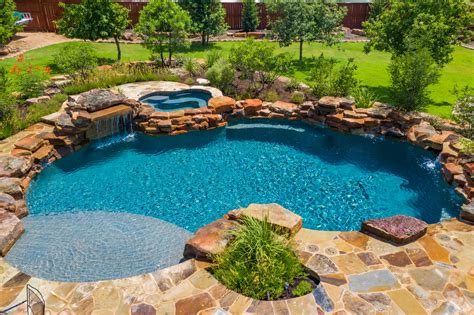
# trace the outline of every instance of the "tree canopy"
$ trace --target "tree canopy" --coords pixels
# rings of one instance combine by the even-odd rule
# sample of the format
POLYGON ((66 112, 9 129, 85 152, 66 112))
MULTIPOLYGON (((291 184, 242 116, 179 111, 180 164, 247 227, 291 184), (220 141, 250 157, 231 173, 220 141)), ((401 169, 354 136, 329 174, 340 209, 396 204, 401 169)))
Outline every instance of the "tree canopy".
POLYGON ((258 9, 255 0, 244 0, 243 3, 242 17, 242 21, 243 31, 246 32, 252 32, 256 30, 259 24, 258 9))
POLYGON ((402 55, 414 47, 426 47, 434 60, 438 65, 444 65, 450 61, 453 50, 453 45, 457 42, 460 35, 466 28, 472 18, 469 7, 464 0, 390 0, 381 14, 365 23, 364 26, 367 36, 370 40, 364 48, 368 52, 373 49, 390 52, 395 55, 402 55))
POLYGON ((17 18, 13 14, 15 10, 15 4, 13 0, 0 0, 0 46, 6 44, 16 32, 22 28, 19 26, 15 25, 17 18))
POLYGON ((209 36, 214 36, 224 34, 228 27, 225 21, 226 12, 219 0, 180 0, 181 5, 189 12, 192 20, 193 31, 201 34, 201 41, 203 45, 208 43, 209 39, 209 36))
POLYGON ((76 38, 94 41, 100 39, 114 38, 117 48, 117 59, 121 60, 121 52, 119 40, 123 34, 127 26, 131 22, 128 19, 128 10, 124 7, 117 3, 112 2, 112 0, 82 0, 81 4, 71 4, 59 3, 64 10, 63 17, 56 22, 59 33, 71 38, 76 38))
POLYGON ((269 3, 269 12, 278 17, 270 22, 272 33, 275 35, 281 46, 288 46, 294 41, 300 42, 300 61, 303 57, 303 42, 320 40, 329 45, 333 44, 337 41, 338 37, 335 33, 341 25, 346 9, 342 7, 338 7, 336 3, 331 1, 319 0, 271 0, 269 3))
POLYGON ((168 63, 171 63, 172 55, 178 48, 187 46, 187 33, 191 24, 191 19, 188 13, 172 0, 151 0, 147 6, 141 11, 138 24, 135 29, 141 34, 144 39, 144 45, 154 53, 159 54, 162 66, 165 66, 165 54, 167 51, 168 57, 168 63))

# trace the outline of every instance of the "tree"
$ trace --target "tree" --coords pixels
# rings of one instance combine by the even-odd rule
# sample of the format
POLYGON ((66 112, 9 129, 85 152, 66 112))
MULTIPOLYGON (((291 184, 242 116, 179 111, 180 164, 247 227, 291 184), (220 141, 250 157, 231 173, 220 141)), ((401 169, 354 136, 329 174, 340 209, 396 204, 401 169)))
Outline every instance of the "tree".
POLYGON ((373 49, 390 52, 395 55, 404 55, 415 43, 428 49, 432 57, 438 65, 444 65, 450 61, 453 50, 453 46, 458 40, 459 35, 465 30, 472 16, 467 5, 464 0, 391 0, 382 13, 377 17, 366 22, 364 26, 367 36, 371 40, 364 46, 367 53, 373 49))
POLYGON ((121 56, 121 50, 119 40, 123 34, 127 26, 131 22, 128 19, 128 10, 124 7, 117 3, 112 2, 112 0, 82 0, 81 4, 69 4, 59 3, 64 10, 63 17, 56 22, 59 33, 71 38, 77 38, 85 40, 90 40, 94 41, 100 39, 106 39, 113 38, 117 48, 117 58, 120 62, 121 56))
POLYGON ((390 0, 373 0, 371 4, 370 5, 369 15, 369 19, 375 19, 380 15, 382 14, 385 9, 386 9, 390 2, 390 0))
POLYGON ((336 3, 330 1, 320 0, 271 0, 269 3, 269 13, 278 17, 269 23, 273 32, 281 46, 288 46, 294 41, 299 41, 299 59, 302 60, 303 56, 303 42, 310 41, 320 40, 329 45, 336 43, 338 38, 335 34, 342 22, 346 9, 342 7, 338 7, 336 3))
POLYGON ((244 32, 252 32, 256 30, 259 24, 258 11, 257 4, 256 6, 255 0, 244 0, 243 3, 242 19, 243 29, 244 32))
POLYGON ((154 53, 158 53, 160 57, 162 66, 166 66, 165 59, 165 52, 168 52, 168 62, 170 65, 172 58, 172 54, 179 48, 187 46, 187 32, 191 24, 191 20, 189 14, 177 4, 173 1, 169 0, 151 0, 147 6, 141 11, 138 24, 135 29, 141 34, 144 39, 144 45, 154 53))
POLYGON ((13 0, 0 0, 0 47, 8 42, 12 38, 15 33, 21 29, 21 26, 14 25, 17 19, 13 14, 15 10, 15 4, 13 0))
POLYGON ((228 27, 225 21, 226 12, 219 0, 180 0, 181 4, 190 14, 192 21, 193 31, 200 33, 202 46, 209 42, 209 36, 214 36, 224 34, 228 27))
POLYGON ((59 70, 63 73, 71 74, 74 77, 78 77, 82 80, 86 79, 89 73, 97 64, 97 58, 95 54, 95 49, 88 43, 75 43, 70 43, 62 48, 55 54, 54 59, 54 64, 56 64, 59 70))

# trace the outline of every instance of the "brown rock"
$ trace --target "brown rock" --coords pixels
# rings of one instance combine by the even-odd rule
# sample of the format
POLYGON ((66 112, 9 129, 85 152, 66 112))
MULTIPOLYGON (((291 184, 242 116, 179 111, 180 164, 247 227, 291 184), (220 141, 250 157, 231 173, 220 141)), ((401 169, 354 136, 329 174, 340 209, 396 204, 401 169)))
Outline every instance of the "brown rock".
POLYGON ((277 114, 290 115, 299 107, 296 104, 287 102, 279 101, 276 102, 272 104, 271 103, 270 109, 277 114))
POLYGON ((125 99, 123 96, 114 93, 108 90, 104 89, 95 89, 87 92, 81 93, 75 100, 72 98, 69 99, 68 106, 71 111, 84 110, 88 112, 95 112, 116 105, 122 104, 125 99))
POLYGON ((13 197, 9 195, 4 193, 0 193, 0 211, 3 210, 10 212, 15 213, 17 209, 17 202, 13 197))
POLYGON ((348 118, 343 118, 342 121, 343 123, 351 128, 359 128, 364 126, 365 122, 365 120, 364 119, 348 118))
POLYGON ((302 225, 302 217, 284 208, 277 204, 251 204, 246 208, 241 209, 241 215, 255 218, 261 220, 267 219, 269 223, 275 226, 279 227, 293 235, 297 233, 301 229, 302 225))
POLYGON ((175 118, 179 118, 185 116, 185 114, 184 110, 177 110, 175 111, 169 112, 169 118, 171 119, 175 118))
POLYGON ((363 222, 362 227, 362 231, 371 234, 378 236, 384 240, 398 244, 404 244, 412 242, 424 235, 427 229, 427 223, 418 219, 412 217, 401 215, 381 219, 369 220, 363 222))
POLYGON ((339 272, 338 268, 337 267, 333 261, 328 257, 324 255, 318 254, 316 254, 306 262, 305 265, 311 275, 318 277, 318 276, 332 274, 339 272))
POLYGON ((219 114, 231 112, 235 108, 236 102, 235 100, 229 97, 225 96, 217 96, 219 97, 214 97, 209 100, 208 103, 208 108, 212 110, 214 112, 219 114))
POLYGON ((15 147, 22 149, 29 150, 29 151, 34 152, 41 147, 44 142, 45 141, 41 138, 33 134, 31 134, 19 140, 15 143, 15 147))
POLYGON ((242 104, 244 108, 245 115, 248 116, 256 115, 258 111, 262 109, 262 104, 263 104, 262 100, 258 99, 246 99, 242 104))
POLYGON ((423 141, 437 134, 436 129, 427 122, 422 122, 418 125, 412 126, 409 130, 407 134, 408 139, 412 142, 420 145, 423 144, 423 141))
POLYGON ((4 193, 8 194, 12 196, 16 199, 21 199, 23 196, 23 190, 21 184, 21 180, 17 178, 3 177, 1 178, 0 179, 0 193, 4 193))
POLYGON ((406 250, 408 254, 408 255, 415 265, 417 267, 422 267, 432 265, 431 261, 424 250, 418 248, 414 248, 412 249, 408 249, 406 250))
POLYGON ((319 277, 321 282, 327 283, 335 286, 339 286, 343 285, 347 283, 347 281, 344 274, 342 273, 338 273, 336 274, 332 274, 320 275, 319 277))
POLYGON ((200 311, 216 306, 215 300, 206 292, 189 297, 184 298, 175 303, 175 315, 183 315, 196 314, 200 311))
POLYGON ((20 236, 24 233, 24 228, 22 222, 12 213, 4 210, 0 210, 0 255, 5 256, 9 250, 20 236))
POLYGON ((318 106, 327 109, 334 111, 338 108, 339 108, 340 103, 340 99, 336 97, 329 96, 325 96, 318 100, 318 106))
POLYGON ((454 163, 447 163, 443 165, 442 171, 445 178, 448 183, 452 183, 453 180, 455 175, 458 175, 463 173, 463 169, 462 166, 459 165, 454 163))
POLYGON ((394 253, 385 255, 380 257, 382 259, 387 261, 390 265, 398 267, 405 267, 412 264, 411 260, 408 256, 404 251, 394 253))
POLYGON ((373 252, 360 252, 362 253, 357 253, 357 255, 362 262, 364 262, 365 265, 369 266, 381 264, 380 260, 377 257, 373 252))
POLYGON ((424 139, 424 143, 430 147, 435 150, 441 151, 443 149, 443 145, 445 142, 454 141, 454 140, 459 138, 460 137, 453 132, 449 131, 444 131, 440 134, 435 134, 425 140, 424 139))
POLYGON ((16 157, 8 154, 2 154, 0 157, 0 177, 21 177, 25 175, 31 168, 32 164, 29 158, 20 157, 16 157))
POLYGON ((153 112, 152 114, 151 112, 150 119, 166 120, 169 119, 169 112, 153 112))
POLYGON ((443 145, 440 155, 441 160, 446 160, 450 157, 452 157, 456 158, 459 156, 459 152, 452 148, 451 144, 448 142, 444 142, 443 145))
POLYGON ((376 102, 372 107, 367 110, 367 113, 370 117, 380 119, 386 119, 391 114, 393 110, 389 105, 385 104, 378 103, 376 102))
POLYGON ((32 154, 32 157, 33 161, 38 162, 46 161, 49 159, 53 152, 54 148, 52 145, 45 145, 32 154))
POLYGON ((461 219, 469 222, 474 223, 474 201, 471 201, 471 202, 462 206, 461 209, 460 217, 461 219))
POLYGON ((80 110, 82 111, 76 111, 72 112, 71 119, 72 123, 76 126, 80 128, 86 128, 90 126, 92 122, 92 117, 90 113, 84 110, 80 110))
POLYGON ((207 260, 211 258, 210 256, 221 253, 225 248, 232 237, 229 232, 237 228, 238 222, 224 219, 219 219, 199 229, 191 239, 187 241, 184 251, 183 256, 187 258, 198 258, 207 260))

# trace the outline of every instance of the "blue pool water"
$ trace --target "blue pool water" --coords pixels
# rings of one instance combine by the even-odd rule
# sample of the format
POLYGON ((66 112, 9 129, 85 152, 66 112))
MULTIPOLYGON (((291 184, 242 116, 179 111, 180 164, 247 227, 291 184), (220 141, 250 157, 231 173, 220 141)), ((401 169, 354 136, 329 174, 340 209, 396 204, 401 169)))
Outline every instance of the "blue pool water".
POLYGON ((169 265, 171 261, 163 261, 172 251, 181 255, 187 234, 220 217, 231 209, 244 207, 251 203, 278 203, 303 216, 303 227, 324 230, 358 230, 363 220, 401 214, 414 216, 431 223, 457 215, 461 200, 443 180, 435 155, 405 142, 376 137, 348 135, 298 123, 283 123, 263 121, 241 121, 224 128, 171 137, 154 137, 138 134, 123 141, 96 142, 46 168, 31 184, 26 199, 31 214, 25 222, 27 231, 7 257, 8 261, 23 270, 38 272, 39 266, 48 270, 40 275, 53 280, 71 279, 85 281, 93 279, 117 277, 153 270, 169 265), (147 216, 160 223, 151 227, 141 228, 137 219, 130 227, 125 223, 114 225, 115 220, 127 222, 129 214, 147 216), (127 260, 141 260, 127 267, 120 264, 110 266, 110 261, 119 260, 121 255, 127 260), (42 239, 47 239, 46 246, 41 248, 43 255, 39 255, 34 248, 43 244, 42 239), (110 218, 96 217, 98 211, 112 214, 110 218), (77 251, 82 269, 75 267, 77 251), (90 266, 86 262, 89 256, 95 263, 90 266), (91 269, 102 263, 109 267, 91 269), (104 232, 97 235, 101 229, 104 222, 104 232), (93 242, 102 242, 99 248, 93 242), (110 219, 112 227, 106 227, 110 219))
POLYGON ((151 105, 156 109, 160 111, 173 111, 181 109, 196 108, 206 107, 209 100, 212 96, 209 92, 201 90, 185 90, 187 91, 171 92, 159 92, 150 94, 145 96, 140 99, 141 102, 151 105))

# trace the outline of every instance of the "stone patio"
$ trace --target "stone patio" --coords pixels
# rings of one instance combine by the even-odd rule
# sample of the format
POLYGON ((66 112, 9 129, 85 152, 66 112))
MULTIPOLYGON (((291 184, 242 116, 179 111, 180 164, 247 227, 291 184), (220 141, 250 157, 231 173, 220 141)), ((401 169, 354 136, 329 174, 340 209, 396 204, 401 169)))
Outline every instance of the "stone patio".
MULTIPOLYGON (((28 276, 9 265, 4 260, 0 260, 0 309, 21 301, 25 298, 25 288, 28 283, 39 289, 46 299, 47 314, 265 314, 472 314, 474 310, 474 226, 453 219, 438 224, 430 225, 426 235, 414 243, 398 247, 373 238, 359 232, 327 232, 302 229, 296 235, 300 257, 312 268, 319 271, 322 281, 320 287, 311 295, 283 301, 256 301, 229 290, 219 283, 204 269, 208 264, 193 259, 172 267, 152 273, 123 279, 85 283, 64 283, 47 281, 28 276)), ((11 314, 24 314, 25 310, 21 308, 11 314)))

